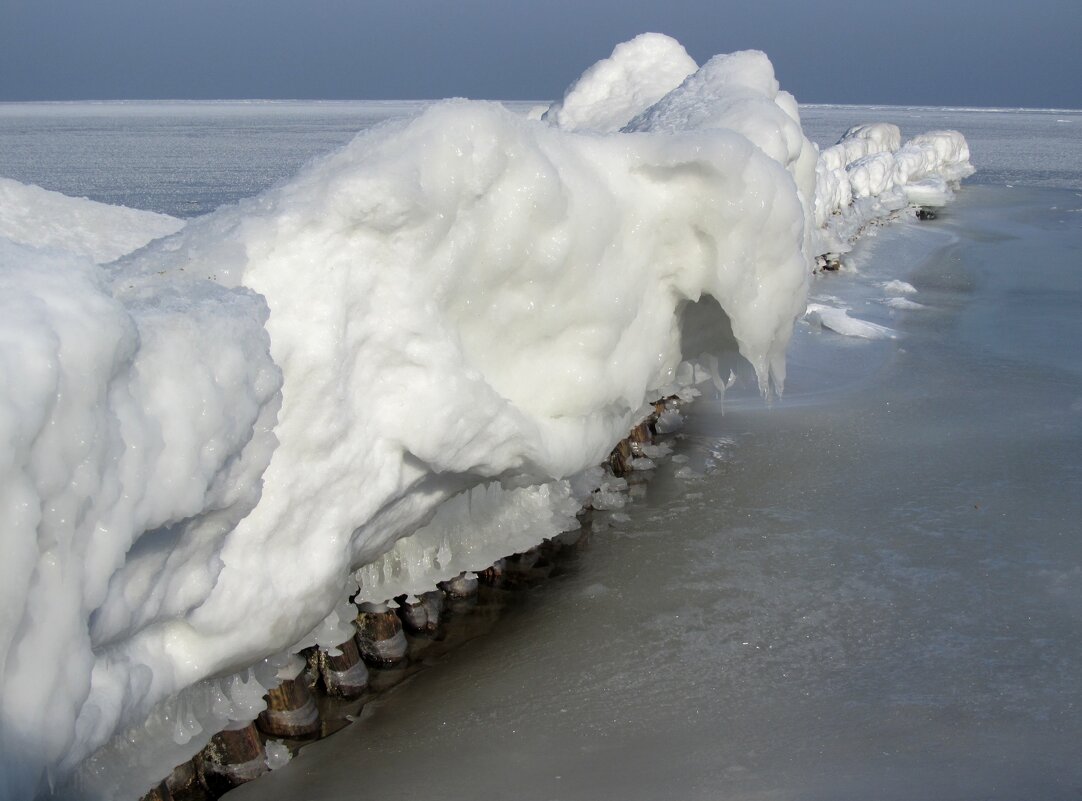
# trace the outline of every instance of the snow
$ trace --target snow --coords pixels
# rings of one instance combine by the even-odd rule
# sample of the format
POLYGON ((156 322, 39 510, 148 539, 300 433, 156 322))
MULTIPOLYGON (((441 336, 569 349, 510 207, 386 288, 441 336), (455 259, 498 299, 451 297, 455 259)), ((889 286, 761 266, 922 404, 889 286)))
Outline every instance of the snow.
POLYGON ((542 118, 565 130, 588 130, 608 133, 618 131, 639 113, 650 107, 697 70, 697 65, 678 41, 663 34, 644 33, 629 41, 617 45, 609 57, 598 62, 588 69, 566 90, 562 101, 555 103, 544 112, 542 118))
POLYGON ((917 294, 917 289, 911 283, 897 279, 881 282, 880 286, 886 293, 897 295, 902 295, 917 294))
POLYGON ((849 316, 849 309, 818 303, 809 303, 807 307, 806 316, 809 320, 819 323, 825 328, 844 336, 865 339, 896 339, 897 333, 885 326, 858 318, 849 316))
POLYGON ((902 310, 915 310, 927 308, 927 306, 904 297, 894 297, 886 300, 884 304, 893 309, 902 310))
POLYGON ((788 93, 781 92, 770 61, 762 51, 744 51, 714 57, 679 86, 631 120, 623 129, 627 132, 645 131, 673 133, 686 130, 728 129, 740 132, 776 161, 787 166, 797 160, 809 145, 800 127, 796 103, 788 93))
MULTIPOLYGON (((314 644, 331 650, 349 636, 352 593, 375 605, 403 592, 415 594, 577 525, 577 508, 621 509, 627 484, 595 468, 656 398, 679 390, 682 375, 723 387, 717 361, 683 362, 680 324, 684 307, 707 295, 717 300, 764 396, 784 391, 786 346, 804 309, 816 246, 817 150, 802 133, 795 99, 780 89, 767 56, 754 50, 713 58, 698 70, 675 41, 650 33, 624 44, 584 74, 540 122, 492 103, 453 101, 432 105, 415 118, 367 132, 266 193, 188 222, 72 198, 5 180, 0 245, 0 436, 0 508, 7 521, 0 624, 5 788, 16 797, 32 796, 44 777, 77 780, 101 796, 134 797, 224 726, 249 720, 261 709, 264 689, 299 669, 295 651, 314 644)), ((871 202, 910 180, 950 184, 966 173, 968 153, 960 134, 935 134, 899 147, 890 128, 871 126, 849 133, 862 155, 826 172, 871 202), (876 183, 864 160, 891 158, 890 178, 876 183)), ((824 325, 852 336, 890 336, 890 331, 823 306, 810 309, 824 325)), ((658 428, 679 428, 681 415, 670 409, 658 428)), ((866 220, 883 207, 867 205, 846 214, 866 220)))
MULTIPOLYGON (((810 219, 810 208, 815 196, 817 155, 815 146, 805 137, 801 128, 798 105, 792 95, 781 90, 768 57, 760 51, 751 50, 715 56, 675 89, 630 121, 623 130, 627 132, 675 133, 679 131, 732 130, 741 134, 789 172, 802 208, 801 221, 810 219)), ((813 227, 804 225, 805 250, 815 250, 812 243, 813 227)))
POLYGON ((953 130, 936 131, 916 136, 902 145, 899 127, 888 123, 858 125, 848 130, 837 144, 821 151, 816 167, 815 220, 820 229, 816 250, 821 253, 848 251, 852 242, 869 222, 887 217, 912 205, 933 207, 945 205, 953 196, 953 189, 961 180, 975 172, 969 161, 969 148, 963 135, 953 130))
MULTIPOLYGON (((113 734, 126 707, 141 694, 163 686, 175 692, 174 677, 152 669, 162 657, 128 661, 109 649, 158 620, 181 618, 214 584, 218 569, 215 539, 246 515, 259 499, 260 479, 272 453, 281 374, 270 358, 263 300, 248 290, 229 290, 211 283, 183 288, 164 278, 154 292, 124 304, 112 296, 102 271, 85 258, 32 249, 0 239, 0 425, 4 445, 0 469, 0 503, 5 519, 2 637, 4 744, 33 774, 21 780, 34 785, 42 767, 74 763, 113 734)), ((178 640, 164 632, 154 647, 167 652, 178 640)))
POLYGON ((175 232, 183 226, 183 222, 167 215, 93 202, 86 199, 73 198, 35 186, 0 177, 0 236, 18 244, 41 248, 50 248, 103 263, 127 254, 152 240, 175 232))

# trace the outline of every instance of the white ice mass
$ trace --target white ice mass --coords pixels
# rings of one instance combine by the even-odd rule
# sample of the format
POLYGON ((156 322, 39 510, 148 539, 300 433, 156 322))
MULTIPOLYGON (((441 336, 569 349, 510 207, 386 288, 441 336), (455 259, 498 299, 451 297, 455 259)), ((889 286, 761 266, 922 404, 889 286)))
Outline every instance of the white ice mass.
POLYGON ((779 87, 768 58, 755 50, 713 58, 700 69, 672 39, 650 33, 623 44, 586 73, 536 122, 494 103, 456 101, 435 105, 414 119, 373 130, 265 194, 189 222, 70 198, 0 179, 0 509, 5 521, 0 614, 1 786, 7 798, 30 798, 75 779, 84 794, 135 798, 230 721, 251 720, 290 652, 313 643, 332 648, 350 636, 349 596, 374 602, 417 591, 575 526, 575 509, 601 481, 596 466, 656 397, 673 391, 683 370, 680 325, 683 306, 708 295, 719 302, 764 394, 783 392, 786 344, 805 307, 814 256, 841 250, 866 221, 914 203, 942 203, 969 168, 965 140, 954 131, 927 135, 903 145, 893 125, 862 126, 822 154, 802 133, 797 102, 779 87))

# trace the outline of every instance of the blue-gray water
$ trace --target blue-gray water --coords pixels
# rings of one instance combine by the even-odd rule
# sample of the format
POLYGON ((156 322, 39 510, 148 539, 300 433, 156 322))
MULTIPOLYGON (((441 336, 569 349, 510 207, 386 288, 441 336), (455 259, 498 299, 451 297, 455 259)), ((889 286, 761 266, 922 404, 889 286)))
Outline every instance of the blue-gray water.
MULTIPOLYGON (((898 331, 897 340, 856 341, 801 323, 793 345, 786 399, 768 409, 748 391, 693 406, 677 452, 689 461, 663 465, 622 519, 603 520, 568 572, 534 591, 495 628, 368 707, 361 722, 301 753, 289 766, 234 793, 238 799, 426 799, 797 799, 809 801, 943 799, 1082 799, 1082 140, 1079 113, 812 107, 803 112, 813 139, 830 143, 853 123, 898 121, 906 134, 952 126, 967 134, 979 172, 938 220, 883 228, 850 258, 847 272, 815 278, 812 294, 898 331), (912 282, 921 310, 892 311, 879 284, 892 278, 912 282)), ((157 106, 104 114, 94 131, 60 106, 0 106, 0 174, 67 192, 190 216, 279 180, 308 158, 352 136, 352 128, 389 115, 386 108, 344 104, 325 117, 310 109, 168 107, 164 146, 152 130, 163 113, 157 106)))

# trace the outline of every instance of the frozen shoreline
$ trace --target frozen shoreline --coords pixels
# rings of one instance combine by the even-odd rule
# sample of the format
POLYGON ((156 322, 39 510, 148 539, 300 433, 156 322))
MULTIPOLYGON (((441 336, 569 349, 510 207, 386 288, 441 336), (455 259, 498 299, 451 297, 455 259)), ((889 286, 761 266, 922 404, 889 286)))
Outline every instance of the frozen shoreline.
POLYGON ((796 338, 789 395, 772 409, 728 397, 723 418, 716 403, 693 404, 680 454, 715 467, 704 478, 678 479, 663 467, 628 513, 594 538, 575 568, 490 634, 379 703, 353 728, 301 752, 287 768, 234 793, 239 800, 346 795, 358 787, 378 798, 472 798, 514 784, 522 799, 627 799, 808 796, 837 799, 938 797, 1070 799, 1081 776, 1071 748, 1082 732, 1069 704, 1079 695, 1079 595, 1072 587, 1082 567, 1082 547, 1072 525, 1081 510, 1071 480, 1080 473, 1082 370, 1032 362, 1051 355, 1040 342, 1050 336, 1070 340, 1080 329, 1069 311, 1082 290, 1066 256, 1082 236, 1069 211, 1082 205, 1073 192, 976 187, 935 223, 890 228, 856 253, 860 275, 823 276, 812 294, 859 289, 847 299, 873 310, 880 282, 907 281, 927 308, 894 314, 900 340, 858 341, 810 329, 796 338), (1018 319, 1041 313, 1056 291, 1065 292, 1063 307, 1042 316, 1047 332, 1006 322, 1000 304, 1013 298, 1018 319), (1046 275, 1016 269, 1019 254, 1037 248, 1046 275), (420 759, 426 768, 405 785, 400 777, 420 759), (1020 301, 1002 282, 1017 284, 1030 302, 1020 301), (1001 337, 1001 321, 1019 336, 1001 337))
MULTIPOLYGON (((689 384, 723 381, 713 355, 681 357, 681 311, 706 293, 731 330, 730 343, 751 365, 750 385, 767 394, 783 388, 785 347, 800 311, 821 232, 812 228, 816 151, 801 131, 795 99, 779 89, 767 57, 754 51, 716 58, 698 70, 681 60, 678 43, 637 39, 624 66, 591 68, 561 104, 576 120, 644 132, 617 140, 537 125, 492 104, 452 102, 355 141, 262 196, 220 210, 100 271, 90 263, 113 255, 96 244, 83 256, 34 251, 44 233, 16 223, 4 250, 13 296, 11 330, 39 330, 46 358, 7 363, 22 388, 4 418, 19 432, 10 488, 39 497, 42 521, 14 519, 43 538, 35 572, 12 561, 11 595, 39 625, 7 642, 4 737, 10 753, 39 740, 43 770, 69 772, 93 749, 132 724, 148 745, 135 755, 105 750, 84 764, 80 787, 92 787, 92 774, 135 786, 227 722, 250 720, 266 687, 298 670, 291 652, 315 643, 331 650, 351 634, 350 581, 360 581, 361 601, 418 591, 458 571, 450 560, 464 554, 478 566, 573 524, 569 511, 600 479, 591 469, 643 414, 643 403, 689 384), (30 654, 50 653, 61 641, 71 657, 68 670, 33 696, 20 693, 30 654), (640 97, 635 52, 648 46, 677 61, 669 82, 640 97), (37 720, 60 685, 68 692, 70 729, 48 730, 37 720), (145 759, 151 764, 117 775, 113 766, 145 759), (600 79, 605 99, 602 115, 591 105, 600 79)), ((965 166, 964 139, 947 134, 900 149, 897 130, 876 129, 874 152, 862 145, 827 167, 835 174, 874 163, 852 189, 864 195, 858 218, 906 207, 911 185, 942 203, 965 166)), ((826 326, 849 326, 844 310, 816 310, 826 326)), ((12 779, 17 786, 37 785, 30 761, 12 779)), ((143 223, 117 216, 116 225, 131 232, 143 223)))

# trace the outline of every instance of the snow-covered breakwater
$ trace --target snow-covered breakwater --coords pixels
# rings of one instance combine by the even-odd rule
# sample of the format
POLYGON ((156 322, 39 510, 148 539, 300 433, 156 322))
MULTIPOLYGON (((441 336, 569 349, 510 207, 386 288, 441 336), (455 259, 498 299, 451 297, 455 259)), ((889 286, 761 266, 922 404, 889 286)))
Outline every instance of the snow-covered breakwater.
MULTIPOLYGON (((717 299, 764 392, 783 387, 785 345, 805 298, 808 276, 824 230, 809 223, 816 193, 816 150, 801 133, 795 100, 779 90, 768 60, 757 52, 723 56, 635 101, 650 74, 636 72, 637 50, 666 50, 685 67, 687 55, 673 41, 650 36, 622 46, 621 85, 597 65, 575 85, 579 91, 601 76, 610 96, 624 96, 622 133, 571 132, 516 117, 495 105, 459 102, 439 105, 412 121, 361 137, 274 191, 206 217, 102 270, 90 262, 117 254, 45 252, 33 231, 15 226, 3 251, 4 312, 3 477, 7 553, 2 634, 4 771, 13 797, 28 797, 82 764, 81 786, 102 795, 136 795, 229 721, 251 719, 289 651, 316 641, 330 648, 348 637, 350 612, 339 603, 358 589, 368 601, 426 588, 472 561, 475 568, 569 526, 594 466, 643 413, 644 402, 671 391, 681 376, 680 310, 705 293, 717 299), (129 735, 142 741, 133 752, 122 747, 129 735)), ((69 242, 134 223, 117 217, 68 218, 69 242)))

